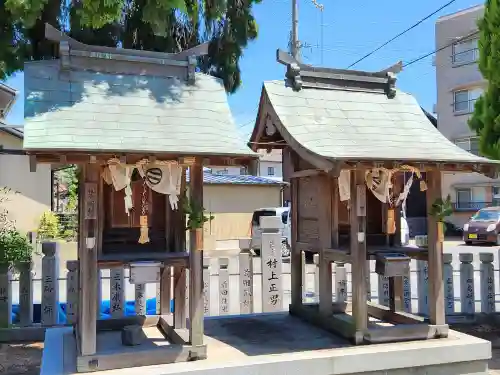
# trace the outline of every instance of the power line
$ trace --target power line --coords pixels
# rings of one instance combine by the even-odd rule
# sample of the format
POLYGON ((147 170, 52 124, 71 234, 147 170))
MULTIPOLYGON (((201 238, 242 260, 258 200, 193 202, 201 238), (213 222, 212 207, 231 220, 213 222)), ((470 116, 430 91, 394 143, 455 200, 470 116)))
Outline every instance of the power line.
POLYGON ((435 11, 425 17, 402 32, 398 34, 381 45, 372 51, 368 53, 347 67, 347 69, 351 68, 375 53, 384 47, 400 37, 416 27, 439 12, 455 2, 457 0, 451 0, 445 4, 435 11))
POLYGON ((480 31, 475 31, 463 37, 457 39, 452 42, 441 47, 433 51, 423 55, 417 58, 413 59, 408 62, 403 64, 403 68, 405 68, 432 55, 445 49, 457 43, 461 42, 470 38, 473 36, 477 35, 480 31))

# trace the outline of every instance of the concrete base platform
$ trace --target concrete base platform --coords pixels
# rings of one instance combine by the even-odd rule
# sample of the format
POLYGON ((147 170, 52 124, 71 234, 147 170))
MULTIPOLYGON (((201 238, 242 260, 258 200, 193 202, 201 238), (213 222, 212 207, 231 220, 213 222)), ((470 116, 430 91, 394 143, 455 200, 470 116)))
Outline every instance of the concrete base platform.
MULTIPOLYGON (((335 375, 339 374, 364 375, 487 375, 487 362, 491 355, 491 343, 471 336, 451 331, 448 338, 390 344, 378 344, 363 346, 353 346, 347 341, 301 321, 285 313, 206 318, 205 323, 205 341, 207 345, 208 359, 191 362, 104 371, 99 371, 100 375, 190 375, 274 375, 278 374, 295 375, 335 375)), ((47 330, 40 375, 68 375, 76 373, 75 347, 71 328, 55 328, 47 330)))

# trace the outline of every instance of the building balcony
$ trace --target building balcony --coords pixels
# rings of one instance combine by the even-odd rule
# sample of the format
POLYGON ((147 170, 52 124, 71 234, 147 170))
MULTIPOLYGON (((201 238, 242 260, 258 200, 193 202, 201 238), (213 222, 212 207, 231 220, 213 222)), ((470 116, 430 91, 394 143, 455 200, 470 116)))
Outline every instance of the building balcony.
POLYGON ((452 55, 451 57, 452 61, 452 65, 455 67, 468 64, 475 63, 478 61, 479 57, 479 49, 477 48, 473 48, 465 51, 458 52, 452 55))
POLYGON ((454 202, 453 205, 454 210, 460 212, 474 211, 474 212, 486 207, 494 206, 493 202, 454 202))

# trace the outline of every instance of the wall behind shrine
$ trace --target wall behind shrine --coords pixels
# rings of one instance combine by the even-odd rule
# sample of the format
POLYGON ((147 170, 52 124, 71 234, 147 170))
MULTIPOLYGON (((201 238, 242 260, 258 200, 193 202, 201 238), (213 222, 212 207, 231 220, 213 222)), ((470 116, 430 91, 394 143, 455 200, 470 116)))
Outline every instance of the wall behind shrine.
MULTIPOLYGON (((2 154, 0 157, 0 187, 7 187, 19 193, 8 195, 9 200, 2 205, 9 211, 9 217, 16 221, 16 228, 23 232, 32 231, 38 227, 39 220, 41 216, 45 211, 49 211, 51 207, 51 166, 47 164, 37 164, 37 172, 30 172, 29 165, 29 157, 24 155, 8 155, 2 154)), ((22 139, 4 132, 0 132, 0 144, 6 149, 22 149, 22 139)))
POLYGON ((209 215, 210 213, 214 217, 213 221, 205 223, 204 232, 205 237, 210 236, 214 240, 223 240, 236 239, 250 236, 250 224, 253 213, 256 209, 270 207, 281 207, 281 186, 277 184, 275 185, 253 185, 231 184, 204 184, 204 207, 209 215))

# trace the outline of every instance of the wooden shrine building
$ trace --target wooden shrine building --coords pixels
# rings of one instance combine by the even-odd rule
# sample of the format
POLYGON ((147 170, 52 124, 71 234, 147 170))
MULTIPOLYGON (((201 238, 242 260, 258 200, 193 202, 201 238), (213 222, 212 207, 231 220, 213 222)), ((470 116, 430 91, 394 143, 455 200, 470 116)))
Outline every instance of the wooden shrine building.
POLYGON ((284 52, 278 51, 277 60, 286 66, 286 80, 264 82, 256 123, 249 144, 253 150, 283 148, 284 178, 291 183, 292 236, 291 277, 292 283, 290 313, 353 340, 356 344, 386 342, 444 337, 449 334, 445 320, 443 283, 441 226, 437 216, 430 216, 431 208, 441 196, 441 171, 476 172, 491 176, 496 174, 499 163, 462 150, 447 139, 434 127, 413 97, 395 88, 397 65, 387 70, 375 73, 314 67, 300 63, 284 52), (410 172, 413 181, 426 191, 428 212, 428 249, 401 247, 398 211, 413 182, 404 183, 401 175, 410 172), (410 258, 428 260, 430 315, 428 319, 401 312, 403 276, 409 271, 410 258), (319 253, 319 303, 311 305, 302 303, 301 251, 319 253), (352 300, 349 304, 332 302, 332 266, 334 262, 352 264, 352 300), (367 265, 368 259, 376 259, 376 272, 389 278, 389 308, 368 301, 369 271, 367 265))
POLYGON ((194 360, 206 358, 206 347, 203 341, 203 307, 202 286, 203 234, 201 217, 203 213, 203 165, 249 165, 256 157, 238 136, 228 105, 226 93, 220 79, 196 72, 197 57, 208 53, 206 44, 175 54, 83 45, 47 25, 46 37, 53 42, 58 54, 58 59, 25 63, 25 127, 24 148, 30 156, 30 168, 35 169, 37 163, 75 164, 79 166, 79 234, 78 238, 79 286, 78 315, 74 333, 77 351, 77 369, 81 372, 194 360), (99 268, 130 267, 131 283, 161 282, 161 316, 99 320, 97 316, 98 284, 99 268), (185 307, 186 275, 189 268, 189 324, 185 307), (186 246, 186 222, 190 233, 188 250, 186 246), (175 312, 170 314, 170 299, 174 300, 175 312), (186 169, 190 177, 186 188, 186 169))

